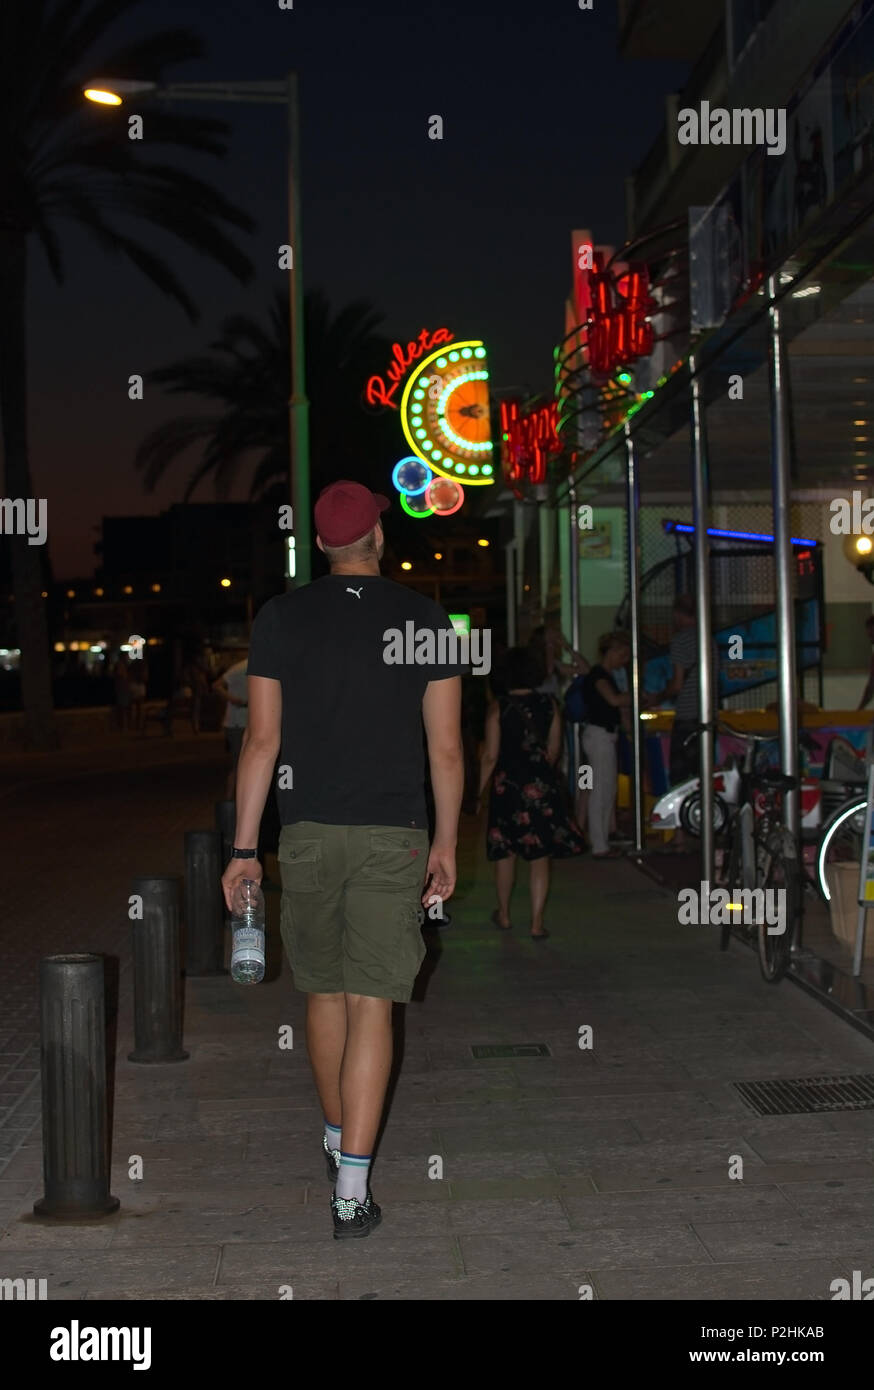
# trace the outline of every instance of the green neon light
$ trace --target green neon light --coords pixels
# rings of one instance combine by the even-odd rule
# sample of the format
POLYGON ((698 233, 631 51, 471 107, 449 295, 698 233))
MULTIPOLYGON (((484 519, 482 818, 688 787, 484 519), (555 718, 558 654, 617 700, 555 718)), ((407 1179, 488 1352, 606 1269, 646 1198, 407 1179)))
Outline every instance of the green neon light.
POLYGON ((418 519, 427 518, 433 516, 433 509, 429 508, 422 510, 415 510, 411 508, 404 493, 400 494, 401 505, 404 511, 410 516, 418 519))

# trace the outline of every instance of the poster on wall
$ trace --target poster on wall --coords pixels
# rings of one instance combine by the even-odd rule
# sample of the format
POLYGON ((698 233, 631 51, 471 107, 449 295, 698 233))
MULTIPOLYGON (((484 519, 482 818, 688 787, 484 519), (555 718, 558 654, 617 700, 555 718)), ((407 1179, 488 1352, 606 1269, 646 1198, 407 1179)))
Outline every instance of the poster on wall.
POLYGON ((579 547, 580 559, 606 559, 612 557, 612 524, 608 521, 595 523, 591 529, 579 531, 579 547))

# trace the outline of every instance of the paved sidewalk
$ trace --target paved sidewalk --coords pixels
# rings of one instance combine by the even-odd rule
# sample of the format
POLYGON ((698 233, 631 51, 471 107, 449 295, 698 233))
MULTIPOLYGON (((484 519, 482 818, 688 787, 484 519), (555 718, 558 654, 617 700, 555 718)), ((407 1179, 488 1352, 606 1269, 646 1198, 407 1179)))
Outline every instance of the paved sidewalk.
MULTIPOLYGON (((557 864, 545 943, 528 939, 521 894, 508 935, 491 927, 492 877, 480 851, 481 831, 468 821, 452 927, 437 936, 420 980, 425 996, 405 1009, 403 1060, 372 1180, 385 1221, 365 1242, 333 1242, 322 1154, 321 1121, 305 1054, 302 997, 294 993, 276 938, 277 895, 270 896, 272 978, 257 988, 236 986, 227 978, 188 981, 186 1007, 187 1062, 155 1068, 127 1063, 132 1028, 129 989, 123 997, 119 1029, 112 1190, 122 1201, 118 1216, 92 1226, 45 1226, 28 1216, 42 1190, 39 1128, 28 1133, 0 1179, 0 1277, 47 1277, 50 1299, 277 1299, 291 1287, 294 1298, 421 1300, 578 1300, 583 1284, 606 1300, 828 1299, 833 1278, 874 1275, 874 1111, 764 1118, 750 1112, 730 1085, 736 1080, 874 1071, 873 1046, 794 986, 765 986, 750 952, 718 952, 712 928, 678 927, 675 900, 622 862, 557 864), (546 1044, 550 1056, 474 1059, 472 1045, 546 1044), (127 1176, 134 1154, 143 1159, 142 1181, 127 1176), (278 1046, 283 1025, 293 1027, 293 1049, 278 1046), (593 1028, 593 1049, 578 1046, 583 1026, 593 1028), (737 1155, 743 1160, 743 1181, 728 1177, 737 1155)), ((153 868, 127 846, 124 876, 153 868)), ((135 799, 124 806, 128 826, 146 815, 135 799)), ((168 853, 180 832, 175 811, 166 831, 168 853)))

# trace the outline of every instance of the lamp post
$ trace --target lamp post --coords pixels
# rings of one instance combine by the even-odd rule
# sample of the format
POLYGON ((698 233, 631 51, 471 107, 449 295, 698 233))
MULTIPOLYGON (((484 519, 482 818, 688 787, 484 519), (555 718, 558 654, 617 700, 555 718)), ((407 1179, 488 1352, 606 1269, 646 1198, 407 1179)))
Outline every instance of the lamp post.
POLYGON ((293 254, 289 280, 291 391, 289 402, 289 450, 290 490, 293 513, 293 529, 289 537, 287 587, 302 587, 311 579, 309 427, 309 405, 306 394, 305 371, 299 140, 299 112, 297 74, 290 71, 285 80, 267 80, 171 83, 161 86, 149 81, 103 78, 88 84, 83 94, 94 103, 116 106, 131 97, 145 96, 166 100, 232 101, 262 103, 286 103, 288 115, 288 193, 289 245, 293 254))

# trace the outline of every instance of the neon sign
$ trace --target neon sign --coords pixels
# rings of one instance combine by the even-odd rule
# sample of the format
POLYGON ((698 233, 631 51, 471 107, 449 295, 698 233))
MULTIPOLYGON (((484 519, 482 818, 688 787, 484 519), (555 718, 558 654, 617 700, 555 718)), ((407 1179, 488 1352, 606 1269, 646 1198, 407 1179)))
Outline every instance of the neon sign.
POLYGON ((514 490, 522 483, 535 485, 547 482, 547 458, 560 452, 562 446, 557 434, 558 406, 554 401, 520 416, 517 401, 503 401, 500 406, 502 437, 502 462, 504 477, 514 490))
POLYGON ((449 351, 441 347, 429 353, 409 375, 400 404, 401 425, 411 450, 439 476, 472 485, 487 485, 495 482, 489 404, 487 352, 481 340, 455 341, 449 351))
POLYGON ((586 344, 589 370, 596 376, 608 377, 618 368, 653 352, 654 332, 649 317, 658 306, 651 296, 648 268, 642 264, 622 266, 615 272, 606 269, 606 259, 603 252, 595 251, 594 267, 589 276, 591 305, 586 323, 586 344))
POLYGON ((398 342, 394 344, 392 350, 393 361, 387 369, 386 376, 391 384, 387 387, 384 376, 372 375, 366 384, 365 396, 367 403, 397 409, 397 405, 393 399, 403 378, 413 363, 418 361, 439 345, 451 342, 454 336, 447 328, 440 328, 432 333, 425 329, 420 332, 417 340, 408 342, 405 350, 398 342))

